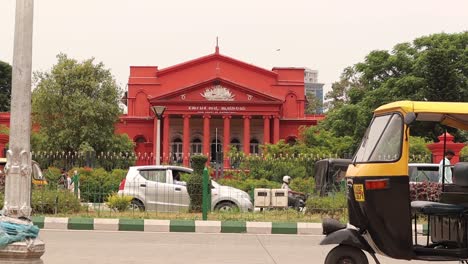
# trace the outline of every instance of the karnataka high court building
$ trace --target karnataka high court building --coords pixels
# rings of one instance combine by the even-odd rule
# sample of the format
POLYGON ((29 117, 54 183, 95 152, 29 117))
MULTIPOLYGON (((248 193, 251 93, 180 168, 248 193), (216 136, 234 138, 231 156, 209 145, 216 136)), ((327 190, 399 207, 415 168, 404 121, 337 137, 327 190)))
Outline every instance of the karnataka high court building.
MULTIPOLYGON (((296 141, 302 126, 316 125, 318 120, 322 119, 323 115, 305 115, 306 102, 304 86, 304 68, 275 68, 268 70, 221 54, 217 45, 214 53, 199 58, 161 69, 156 66, 131 66, 126 96, 127 114, 121 116, 116 128, 116 133, 126 133, 135 143, 135 153, 140 156, 144 153, 156 153, 157 131, 161 133, 160 158, 162 163, 179 162, 188 167, 191 155, 200 154, 206 155, 212 162, 219 156, 223 157, 224 168, 230 167, 227 155, 232 146, 247 154, 260 154, 261 150, 259 146, 263 144, 277 143, 281 139, 291 143, 296 141), (155 106, 165 109, 158 126, 158 118, 152 110, 155 106)), ((138 159, 137 164, 154 164, 154 159, 138 159)))

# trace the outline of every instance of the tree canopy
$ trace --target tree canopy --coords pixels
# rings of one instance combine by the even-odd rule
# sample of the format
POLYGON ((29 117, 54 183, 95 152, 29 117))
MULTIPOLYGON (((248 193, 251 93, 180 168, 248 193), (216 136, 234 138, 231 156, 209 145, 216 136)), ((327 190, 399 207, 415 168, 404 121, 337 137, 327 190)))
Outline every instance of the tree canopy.
MULTIPOLYGON (((366 56, 364 61, 346 68, 341 75, 340 80, 332 85, 332 89, 325 98, 329 100, 327 118, 319 125, 324 129, 330 130, 336 136, 352 136, 354 147, 358 144, 372 116, 372 111, 379 106, 391 102, 401 100, 432 101, 451 101, 468 102, 468 32, 454 34, 436 34, 415 39, 412 43, 402 43, 395 45, 392 51, 380 50, 372 51, 366 56)), ((420 136, 433 140, 443 132, 439 125, 432 124, 424 124, 417 130, 413 131, 413 135, 420 136)), ((455 133, 457 140, 466 140, 466 135, 461 133, 455 133)))
POLYGON ((10 110, 11 95, 12 71, 12 67, 8 63, 1 61, 0 62, 0 112, 9 112, 10 110))
POLYGON ((35 81, 37 85, 33 93, 32 100, 33 118, 40 126, 40 137, 34 141, 41 150, 64 151, 86 151, 93 150, 97 152, 117 151, 132 152, 132 142, 125 136, 114 135, 115 125, 121 112, 119 108, 119 100, 121 92, 110 71, 106 69, 103 63, 95 63, 93 58, 79 62, 74 59, 69 58, 64 53, 57 55, 58 61, 50 71, 35 73, 35 81))

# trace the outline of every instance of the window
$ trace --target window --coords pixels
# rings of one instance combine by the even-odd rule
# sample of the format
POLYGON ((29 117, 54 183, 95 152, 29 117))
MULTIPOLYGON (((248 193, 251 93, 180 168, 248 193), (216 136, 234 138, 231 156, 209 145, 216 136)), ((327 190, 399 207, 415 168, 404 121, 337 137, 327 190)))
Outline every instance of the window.
POLYGON ((140 173, 140 175, 146 179, 146 180, 151 181, 163 183, 166 183, 166 170, 141 170, 140 173))
POLYGON ((192 142, 191 145, 191 153, 194 154, 201 154, 202 152, 202 143, 200 139, 199 138, 195 138, 192 142))
POLYGON ((290 145, 291 145, 291 146, 296 144, 297 142, 296 138, 292 136, 288 137, 286 142, 290 145))
POLYGON ((172 154, 171 152, 171 158, 173 162, 181 163, 182 161, 182 141, 180 138, 176 138, 171 145, 172 154))
POLYGON ((241 145, 239 140, 236 138, 235 138, 231 140, 230 145, 235 147, 237 150, 238 152, 241 148, 241 145))
POLYGON ((250 153, 253 154, 259 154, 259 144, 258 140, 254 139, 253 138, 250 142, 250 153))
POLYGON ((399 160, 401 153, 401 147, 403 131, 403 121, 401 115, 397 114, 390 114, 388 115, 378 116, 374 118, 363 139, 354 159, 355 162, 386 162, 399 160))
POLYGON ((135 141, 137 144, 141 143, 145 143, 146 141, 146 139, 142 136, 138 136, 135 140, 135 141))

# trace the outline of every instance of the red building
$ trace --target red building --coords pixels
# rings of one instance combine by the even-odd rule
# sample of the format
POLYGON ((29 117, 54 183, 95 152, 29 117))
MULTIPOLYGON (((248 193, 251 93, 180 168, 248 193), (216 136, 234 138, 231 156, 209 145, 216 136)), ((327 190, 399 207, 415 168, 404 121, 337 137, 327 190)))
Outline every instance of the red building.
MULTIPOLYGON (((220 54, 217 46, 215 53, 159 70, 157 66, 131 66, 127 96, 128 114, 121 116, 120 121, 116 126, 118 133, 126 133, 136 144, 136 153, 156 153, 155 141, 157 129, 162 129, 161 161, 165 163, 175 160, 181 161, 188 166, 190 154, 203 154, 214 159, 216 152, 227 153, 232 145, 247 154, 259 153, 259 144, 275 143, 282 139, 288 142, 296 140, 299 135, 299 127, 306 125, 315 125, 323 116, 306 116, 304 112, 305 100, 303 68, 274 68, 270 71, 220 54), (157 119, 151 110, 151 106, 166 106, 161 122, 161 128, 157 127, 157 119)), ((229 160, 224 158, 224 166, 229 167, 229 160)))
MULTIPOLYGON (((314 125, 325 116, 321 115, 305 116, 304 68, 274 68, 270 71, 220 54, 217 46, 215 53, 163 69, 153 66, 131 66, 126 99, 129 113, 120 117, 120 122, 116 124, 116 133, 126 133, 136 143, 135 152, 144 157, 137 160, 138 165, 155 164, 157 119, 151 109, 152 106, 166 106, 161 125, 161 161, 165 163, 175 161, 181 161, 188 166, 190 154, 203 154, 215 160, 215 153, 227 153, 232 145, 247 154, 257 154, 261 151, 258 145, 278 142, 281 138, 288 142, 294 141, 299 137, 299 127, 314 125)), ((8 135, 0 135, 0 156, 4 155, 4 149, 8 141, 8 135)), ((9 127, 10 113, 0 113, 0 123, 9 127)), ((225 167, 229 167, 229 161, 225 158, 224 163, 225 167)))

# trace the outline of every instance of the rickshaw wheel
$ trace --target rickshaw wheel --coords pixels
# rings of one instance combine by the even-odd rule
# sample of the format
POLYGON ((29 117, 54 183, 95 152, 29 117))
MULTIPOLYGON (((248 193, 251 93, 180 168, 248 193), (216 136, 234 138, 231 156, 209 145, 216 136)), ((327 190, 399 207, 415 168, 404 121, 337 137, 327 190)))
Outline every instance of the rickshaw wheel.
POLYGON ((339 245, 332 249, 328 254, 325 260, 324 264, 367 264, 369 263, 367 258, 363 251, 355 247, 344 245, 339 245))

